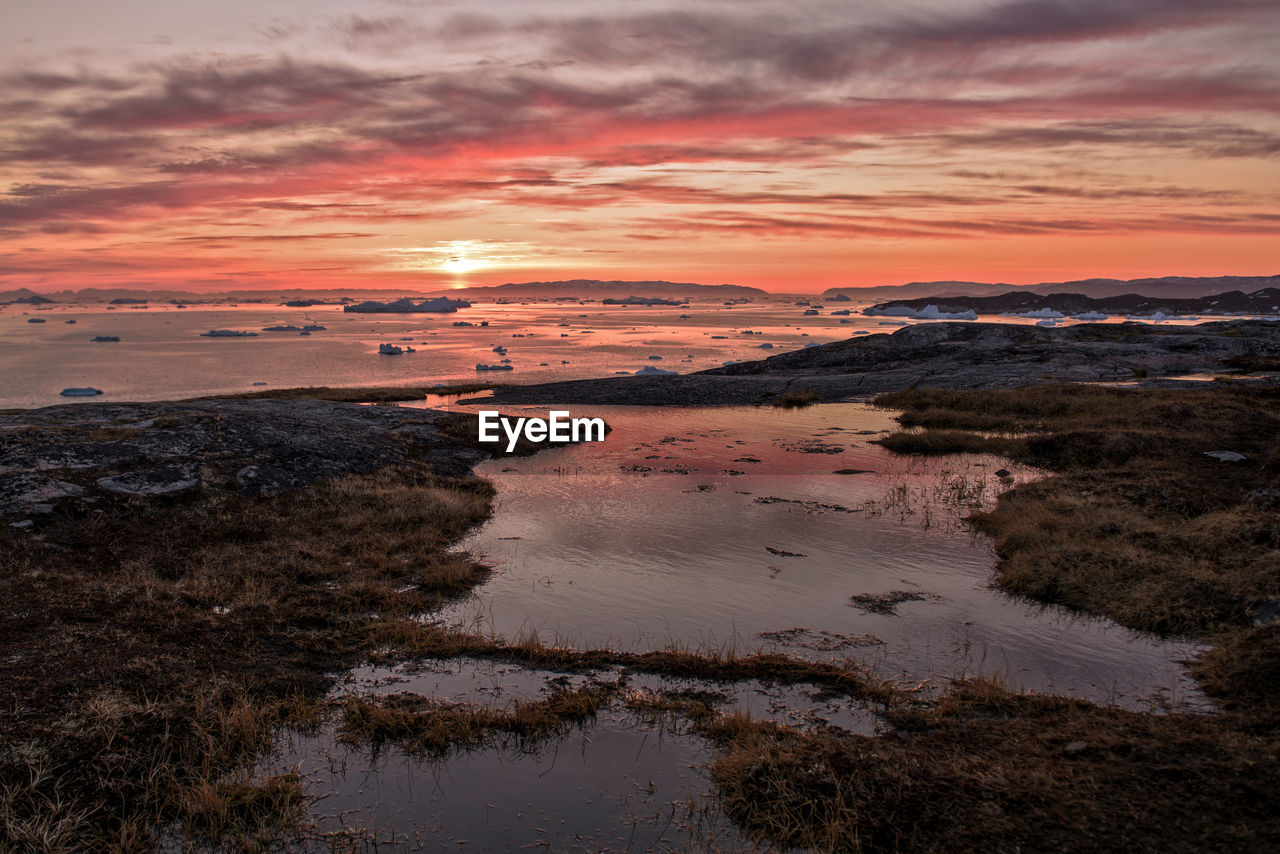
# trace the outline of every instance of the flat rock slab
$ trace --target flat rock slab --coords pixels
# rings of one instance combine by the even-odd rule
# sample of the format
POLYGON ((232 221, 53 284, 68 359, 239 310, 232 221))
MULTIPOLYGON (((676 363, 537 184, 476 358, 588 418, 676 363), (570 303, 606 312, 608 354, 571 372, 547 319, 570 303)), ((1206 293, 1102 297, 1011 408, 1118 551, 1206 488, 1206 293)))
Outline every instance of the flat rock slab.
POLYGON ((826 403, 910 388, 969 389, 1020 388, 1056 382, 1135 381, 1152 385, 1180 382, 1161 378, 1173 375, 1224 371, 1224 360, 1245 353, 1280 358, 1280 323, 1257 321, 1222 321, 1189 326, 1155 326, 1147 324, 1080 324, 1056 329, 1014 324, 931 322, 801 349, 757 361, 741 362, 697 373, 674 376, 630 376, 501 388, 483 403, 540 404, 577 404, 700 405, 764 403, 786 391, 814 391, 826 403))
POLYGON ((78 403, 0 415, 0 514, 29 513, 65 500, 87 501, 125 497, 158 498, 183 495, 213 485, 251 495, 269 494, 344 475, 371 472, 389 465, 422 461, 442 476, 462 476, 487 455, 441 436, 437 424, 444 412, 310 400, 231 400, 182 403, 78 403))
POLYGON ((179 494, 200 487, 201 479, 192 466, 182 465, 170 465, 157 468, 139 470, 115 476, 99 478, 96 482, 98 487, 108 492, 120 495, 140 497, 153 497, 179 494))

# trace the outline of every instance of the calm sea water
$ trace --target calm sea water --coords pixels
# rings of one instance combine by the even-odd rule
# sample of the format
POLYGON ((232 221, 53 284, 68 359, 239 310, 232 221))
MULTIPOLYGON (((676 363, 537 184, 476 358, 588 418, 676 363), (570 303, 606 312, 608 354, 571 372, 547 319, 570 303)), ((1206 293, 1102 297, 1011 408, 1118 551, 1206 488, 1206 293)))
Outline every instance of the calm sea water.
MULTIPOLYGON (((168 304, 145 308, 60 305, 38 309, 21 304, 0 307, 0 408, 27 408, 68 402, 58 394, 65 388, 91 386, 105 392, 97 400, 146 401, 240 392, 263 388, 455 383, 482 380, 531 383, 632 373, 648 365, 682 373, 719 366, 728 360, 749 360, 864 333, 890 332, 916 321, 860 316, 858 303, 833 303, 806 317, 794 300, 773 299, 738 306, 701 302, 679 307, 642 307, 565 304, 480 304, 453 314, 384 315, 345 313, 337 306, 298 308, 256 305, 178 308, 168 304), (233 338, 200 337, 213 328, 258 332, 257 337, 233 338), (266 326, 325 326, 309 335, 263 331, 266 326), (378 355, 381 342, 416 349, 397 357, 378 355), (500 363, 509 358, 512 372, 476 372, 475 365, 500 363), (488 327, 454 327, 455 321, 488 322, 488 327), (97 336, 116 336, 119 342, 92 342, 97 336), (853 310, 850 316, 832 315, 837 310, 853 310)), ((982 318, 1031 325, 1031 318, 982 318)))

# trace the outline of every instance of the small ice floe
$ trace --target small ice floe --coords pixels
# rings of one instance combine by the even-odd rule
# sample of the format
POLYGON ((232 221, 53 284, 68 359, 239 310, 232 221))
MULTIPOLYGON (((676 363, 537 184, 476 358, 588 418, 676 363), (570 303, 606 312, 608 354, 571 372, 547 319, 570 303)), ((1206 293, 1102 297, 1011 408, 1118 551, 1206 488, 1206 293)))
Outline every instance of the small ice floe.
POLYGON ((635 372, 635 375, 676 375, 678 372, 663 369, 652 365, 647 365, 635 372))
POLYGON ((1035 325, 1039 327, 1053 328, 1058 326, 1058 320, 1051 318, 1046 318, 1037 321, 1035 325))
POLYGON ((251 384, 254 386, 266 386, 267 384, 266 382, 260 381, 256 381, 251 384))
POLYGON ((808 309, 803 312, 801 316, 815 316, 820 314, 819 310, 813 309, 808 309))
POLYGON ((647 358, 650 360, 662 360, 664 356, 658 355, 649 355, 647 358))
POLYGON ((477 363, 475 367, 475 371, 506 371, 513 370, 513 366, 509 364, 492 364, 494 365, 477 363))
POLYGON ((1079 321, 1106 321, 1110 316, 1101 312, 1091 310, 1074 315, 1070 318, 1079 321))
POLYGON ((969 309, 957 312, 948 312, 942 311, 935 305, 927 305, 911 316, 915 319, 930 320, 977 320, 977 314, 975 310, 969 309))
POLYGON ((396 345, 388 343, 381 343, 378 349, 378 353, 384 355, 398 355, 403 354, 404 349, 396 345))
POLYGON ((759 345, 759 349, 773 349, 774 344, 766 342, 759 345))
POLYGON ((847 316, 851 315, 851 309, 841 309, 830 312, 831 316, 847 316))
POLYGON ((1018 312, 1008 312, 1001 316, 1012 316, 1028 318, 1059 319, 1064 317, 1063 313, 1050 308, 1043 308, 1018 312))
POLYGON ((103 335, 101 336, 96 336, 90 340, 93 342, 101 343, 114 342, 119 342, 121 339, 117 336, 103 335))
POLYGON ((930 304, 920 309, 915 309, 909 306, 897 305, 891 305, 880 308, 874 306, 864 310, 864 315, 877 316, 890 316, 905 317, 922 320, 977 320, 977 314, 975 310, 969 309, 957 312, 944 312, 936 305, 930 304))
POLYGON ((1186 321, 1199 319, 1173 314, 1167 314, 1162 311, 1158 310, 1148 315, 1126 315, 1126 320, 1130 321, 1148 323, 1156 323, 1166 321, 1186 321))
POLYGON ((64 323, 69 324, 76 324, 78 320, 74 319, 68 319, 64 321, 64 323))
POLYGON ((1205 456, 1209 456, 1223 462, 1236 462, 1243 461, 1247 458, 1238 452, 1223 450, 1217 450, 1213 451, 1203 452, 1205 456))
POLYGON ((817 342, 808 342, 804 344, 804 348, 816 348, 822 346, 817 342))
POLYGON ((238 337, 257 337, 258 333, 249 331, 224 329, 213 329, 208 332, 199 334, 203 337, 225 338, 238 337))
POLYGON ((61 396, 72 397, 81 397, 96 396, 104 393, 100 390, 92 387, 74 388, 64 388, 60 393, 61 396))
POLYGON ((46 320, 43 318, 28 318, 27 322, 34 324, 41 324, 46 323, 46 320))

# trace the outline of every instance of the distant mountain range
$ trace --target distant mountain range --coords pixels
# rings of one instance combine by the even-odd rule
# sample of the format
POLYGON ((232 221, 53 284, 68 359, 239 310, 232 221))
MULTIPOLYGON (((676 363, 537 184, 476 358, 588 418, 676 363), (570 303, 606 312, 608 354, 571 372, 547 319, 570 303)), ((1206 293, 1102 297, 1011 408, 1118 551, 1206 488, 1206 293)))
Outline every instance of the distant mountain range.
POLYGON ((566 281, 514 283, 458 289, 425 288, 420 290, 388 289, 302 289, 238 291, 207 293, 173 290, 151 291, 133 288, 110 289, 90 288, 38 294, 26 288, 0 292, 0 304, 17 302, 37 304, 45 302, 107 302, 137 299, 153 302, 178 301, 191 303, 236 301, 245 302, 280 303, 288 301, 318 301, 337 304, 341 298, 356 299, 406 297, 420 299, 425 295, 442 294, 452 297, 464 296, 474 300, 489 300, 507 298, 575 298, 590 299, 638 297, 721 299, 766 298, 770 293, 757 288, 733 285, 707 285, 661 281, 625 281, 570 280, 566 281))
POLYGON ((1152 315, 1158 312, 1168 315, 1214 315, 1235 314, 1268 315, 1280 314, 1280 287, 1261 288, 1248 294, 1235 290, 1192 298, 1155 297, 1133 293, 1096 298, 1077 293, 1031 293, 1024 291, 1010 291, 996 296, 930 297, 887 301, 867 309, 867 313, 882 314, 887 309, 897 306, 919 310, 933 304, 940 313, 958 313, 971 310, 981 315, 1046 311, 1055 311, 1065 315, 1090 313, 1152 315))
MULTIPOLYGON (((40 294, 25 288, 0 292, 0 303, 85 302, 107 303, 114 300, 143 299, 152 302, 183 302, 192 304, 233 301, 269 304, 305 300, 336 304, 343 300, 416 298, 439 294, 481 300, 516 298, 567 299, 576 298, 596 300, 605 298, 650 297, 708 299, 767 299, 772 293, 758 288, 730 284, 710 285, 665 281, 575 280, 515 283, 457 289, 425 288, 415 290, 382 288, 241 290, 211 293, 180 290, 149 290, 137 288, 87 288, 76 291, 67 290, 40 294)), ((1134 294, 1163 299, 1195 298, 1233 291, 1250 293, 1269 287, 1280 287, 1280 276, 1224 276, 1199 278, 1172 276, 1125 280, 1103 278, 1029 285, 951 281, 915 282, 904 285, 830 288, 820 296, 825 299, 887 300, 965 296, 980 297, 1015 292, 1038 294, 1071 293, 1097 298, 1134 294)))
POLYGON ((821 295, 829 300, 840 294, 857 300, 876 299, 904 299, 967 296, 975 297, 992 296, 1014 292, 1039 294, 1070 293, 1096 298, 1138 294, 1148 297, 1171 299, 1203 297, 1233 291, 1248 293, 1271 287, 1280 287, 1280 276, 1242 277, 1238 276, 1196 277, 1167 276, 1126 280, 1101 278, 1030 285, 999 284, 958 281, 916 282, 903 285, 860 288, 831 288, 821 295))
POLYGON ((634 296, 639 297, 679 297, 724 299, 768 297, 771 293, 757 288, 727 284, 709 285, 663 281, 610 281, 578 279, 562 281, 514 283, 492 286, 459 289, 449 293, 464 295, 472 299, 517 298, 531 297, 538 298, 579 297, 592 299, 634 296))

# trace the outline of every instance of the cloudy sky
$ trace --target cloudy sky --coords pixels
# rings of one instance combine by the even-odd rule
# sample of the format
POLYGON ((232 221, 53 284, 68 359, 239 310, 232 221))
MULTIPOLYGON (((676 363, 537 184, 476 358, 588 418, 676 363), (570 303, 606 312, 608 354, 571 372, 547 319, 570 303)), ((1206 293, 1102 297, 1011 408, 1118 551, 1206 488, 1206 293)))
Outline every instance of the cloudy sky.
POLYGON ((1275 0, 876 0, 868 1, 447 0, 0 0, 0 288, 179 287, 207 290, 262 287, 436 287, 581 277, 741 283, 788 291, 940 279, 1028 282, 1095 276, 1280 274, 1280 3, 1275 0))

